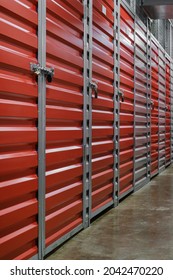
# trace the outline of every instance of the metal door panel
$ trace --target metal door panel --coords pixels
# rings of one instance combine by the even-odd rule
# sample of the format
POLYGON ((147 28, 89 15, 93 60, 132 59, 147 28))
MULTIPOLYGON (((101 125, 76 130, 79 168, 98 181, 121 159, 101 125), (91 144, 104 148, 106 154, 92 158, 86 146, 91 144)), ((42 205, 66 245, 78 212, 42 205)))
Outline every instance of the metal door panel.
POLYGON ((171 74, 170 61, 167 57, 166 62, 166 109, 165 107, 166 112, 166 116, 165 133, 165 145, 166 145, 165 149, 165 153, 166 159, 165 164, 167 165, 171 163, 171 74))
POLYGON ((159 87, 159 55, 158 57, 159 52, 158 45, 157 45, 152 36, 151 43, 151 81, 152 79, 151 88, 151 99, 153 103, 152 102, 151 113, 151 176, 155 176, 158 172, 159 166, 158 160, 159 154, 159 135, 158 137, 159 131, 159 91, 158 93, 159 87))
POLYGON ((37 45, 37 24, 38 20, 37 11, 37 1, 32 1, 26 0, 19 3, 15 1, 1 1, 2 11, 2 20, 1 24, 2 36, 1 61, 1 75, 0 114, 1 119, 0 136, 0 182, 0 193, 1 215, 0 219, 1 229, 1 248, 0 259, 27 259, 37 254, 38 250, 38 200, 37 196, 38 188, 38 180, 37 176, 38 160, 37 143, 38 139, 37 132, 38 110, 37 106, 38 90, 37 84, 30 72, 30 62, 37 63, 36 55, 37 45))
POLYGON ((159 171, 161 172, 165 167, 166 158, 165 153, 166 146, 165 139, 166 118, 166 110, 165 112, 166 106, 166 94, 165 90, 166 84, 165 79, 166 81, 166 70, 165 72, 166 64, 165 53, 163 52, 161 48, 159 48, 159 80, 158 78, 159 86, 159 171))
POLYGON ((114 203, 113 186, 114 174, 113 170, 114 160, 113 152, 114 148, 113 138, 114 134, 114 98, 113 100, 114 93, 114 89, 113 85, 114 77, 113 69, 114 65, 113 54, 114 56, 113 32, 114 18, 113 14, 114 10, 114 3, 106 0, 100 1, 94 0, 89 3, 94 5, 92 7, 92 80, 98 83, 98 97, 94 99, 94 93, 92 97, 92 175, 91 182, 92 186, 91 190, 90 207, 90 219, 114 203))
POLYGON ((119 131, 120 143, 119 151, 120 149, 119 166, 120 170, 119 181, 120 179, 119 188, 119 196, 120 198, 124 196, 133 189, 133 146, 134 142, 133 138, 134 130, 133 123, 134 125, 134 20, 131 16, 121 4, 120 11, 120 60, 122 67, 120 67, 120 89, 124 94, 124 102, 120 101, 120 127, 119 131))
POLYGON ((135 188, 139 188, 147 182, 148 178, 148 147, 149 143, 148 136, 149 131, 148 124, 148 87, 147 89, 148 82, 147 53, 148 49, 147 40, 148 42, 147 35, 147 30, 145 26, 141 24, 141 22, 136 18, 135 31, 135 90, 135 105, 134 112, 135 110, 134 125, 134 136, 135 140, 134 147, 134 184, 135 188), (143 141, 139 141, 142 137, 143 141))
POLYGON ((48 67, 54 67, 55 73, 51 84, 47 83, 46 100, 46 215, 45 219, 46 227, 45 240, 47 253, 53 248, 60 244, 62 238, 68 234, 70 236, 72 231, 76 230, 83 227, 83 94, 82 90, 83 86, 83 70, 84 66, 83 53, 83 42, 84 28, 82 19, 83 17, 83 6, 82 1, 66 1, 56 0, 58 1, 46 0, 47 7, 46 20, 47 25, 46 48, 47 46, 46 61, 48 67))

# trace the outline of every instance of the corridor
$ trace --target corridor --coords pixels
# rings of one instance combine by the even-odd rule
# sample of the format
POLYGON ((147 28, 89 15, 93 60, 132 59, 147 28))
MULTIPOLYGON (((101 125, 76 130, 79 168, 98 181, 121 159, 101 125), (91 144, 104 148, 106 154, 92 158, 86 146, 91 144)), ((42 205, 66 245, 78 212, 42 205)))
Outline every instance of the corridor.
POLYGON ((50 260, 99 260, 103 259, 108 260, 150 260, 157 259, 155 260, 168 259, 173 260, 173 164, 170 167, 137 192, 129 196, 120 203, 117 208, 112 209, 93 222, 90 227, 82 231, 62 246, 46 259, 50 260))

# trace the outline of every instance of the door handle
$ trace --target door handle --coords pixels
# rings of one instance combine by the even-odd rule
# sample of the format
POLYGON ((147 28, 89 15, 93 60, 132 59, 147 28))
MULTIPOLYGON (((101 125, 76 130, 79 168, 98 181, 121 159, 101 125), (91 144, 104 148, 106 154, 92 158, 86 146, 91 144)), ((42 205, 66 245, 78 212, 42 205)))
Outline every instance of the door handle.
POLYGON ((154 109, 155 105, 153 100, 151 100, 150 106, 151 104, 151 109, 154 109))
POLYGON ((91 81, 89 85, 94 92, 95 94, 95 98, 98 98, 98 83, 96 81, 92 81, 92 83, 91 81))
POLYGON ((118 91, 119 98, 120 98, 123 103, 124 101, 125 98, 124 97, 124 92, 122 91, 118 91))
POLYGON ((166 104, 165 109, 166 113, 168 110, 168 106, 166 104))

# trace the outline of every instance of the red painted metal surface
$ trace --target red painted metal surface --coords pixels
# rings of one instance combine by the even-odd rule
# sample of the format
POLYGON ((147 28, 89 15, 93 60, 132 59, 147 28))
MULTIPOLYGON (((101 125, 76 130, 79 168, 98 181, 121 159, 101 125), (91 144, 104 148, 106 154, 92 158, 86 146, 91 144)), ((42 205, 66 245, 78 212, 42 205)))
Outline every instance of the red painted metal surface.
POLYGON ((147 84, 147 28, 143 25, 137 22, 135 27, 136 37, 135 41, 136 43, 135 72, 136 70, 135 77, 135 139, 136 143, 135 148, 135 186, 138 186, 140 184, 144 184, 147 179, 148 174, 147 176, 148 155, 147 156, 148 150, 147 151, 148 140, 147 136, 148 130, 148 120, 147 116, 148 110, 147 105, 148 107, 147 84))
POLYGON ((166 66, 165 53, 161 50, 160 49, 159 56, 159 168, 164 168, 165 166, 165 154, 166 144, 165 140, 166 140, 165 136, 166 122, 166 68, 165 70, 166 66))
POLYGON ((93 2, 93 76, 93 81, 98 81, 98 98, 92 98, 92 214, 99 210, 107 204, 113 201, 113 166, 114 162, 113 153, 114 146, 113 141, 114 130, 113 126, 114 118, 114 92, 113 83, 114 79, 113 68, 113 56, 114 52, 113 37, 113 33, 114 15, 113 17, 114 6, 113 1, 103 0, 99 1, 95 0, 93 2))
POLYGON ((37 103, 38 93, 37 84, 32 75, 30 69, 30 62, 37 63, 36 57, 37 47, 37 1, 21 0, 23 1, 9 1, 1 0, 1 15, 2 19, 1 28, 2 35, 1 56, 1 64, 0 83, 1 87, 0 100, 0 230, 1 234, 0 259, 27 259, 37 254, 38 234, 38 205, 37 196, 38 188, 37 167, 38 163, 37 154, 37 121, 38 116, 37 111, 37 103))
POLYGON ((55 75, 51 84, 47 84, 46 115, 47 119, 46 138, 46 246, 51 244, 78 226, 82 224, 83 204, 82 200, 83 192, 83 184, 82 180, 83 176, 83 151, 82 147, 83 137, 83 66, 83 8, 82 1, 75 0, 69 1, 56 0, 58 1, 47 0, 47 66, 55 67, 55 75))
POLYGON ((159 167, 158 165, 159 149, 159 102, 158 104, 159 98, 159 91, 158 93, 159 87, 159 53, 157 44, 152 38, 151 43, 151 99, 153 103, 152 102, 151 113, 151 174, 152 176, 158 173, 159 167))
POLYGON ((170 89, 171 85, 170 61, 167 58, 166 61, 166 129, 165 133, 166 141, 166 152, 165 150, 166 156, 166 164, 169 164, 171 160, 171 87, 170 89))
POLYGON ((134 21, 130 14, 121 6, 120 15, 120 88, 124 93, 124 102, 120 102, 120 196, 122 196, 128 191, 133 188, 133 147, 134 143, 133 139, 134 131, 134 21))

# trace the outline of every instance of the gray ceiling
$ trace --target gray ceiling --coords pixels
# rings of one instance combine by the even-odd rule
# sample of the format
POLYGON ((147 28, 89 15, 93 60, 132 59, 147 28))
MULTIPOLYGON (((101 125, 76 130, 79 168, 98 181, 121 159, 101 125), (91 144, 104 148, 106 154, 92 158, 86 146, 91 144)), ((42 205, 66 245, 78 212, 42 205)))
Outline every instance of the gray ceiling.
POLYGON ((144 9, 148 15, 151 19, 173 19, 173 0, 142 0, 141 3, 141 5, 144 9))

